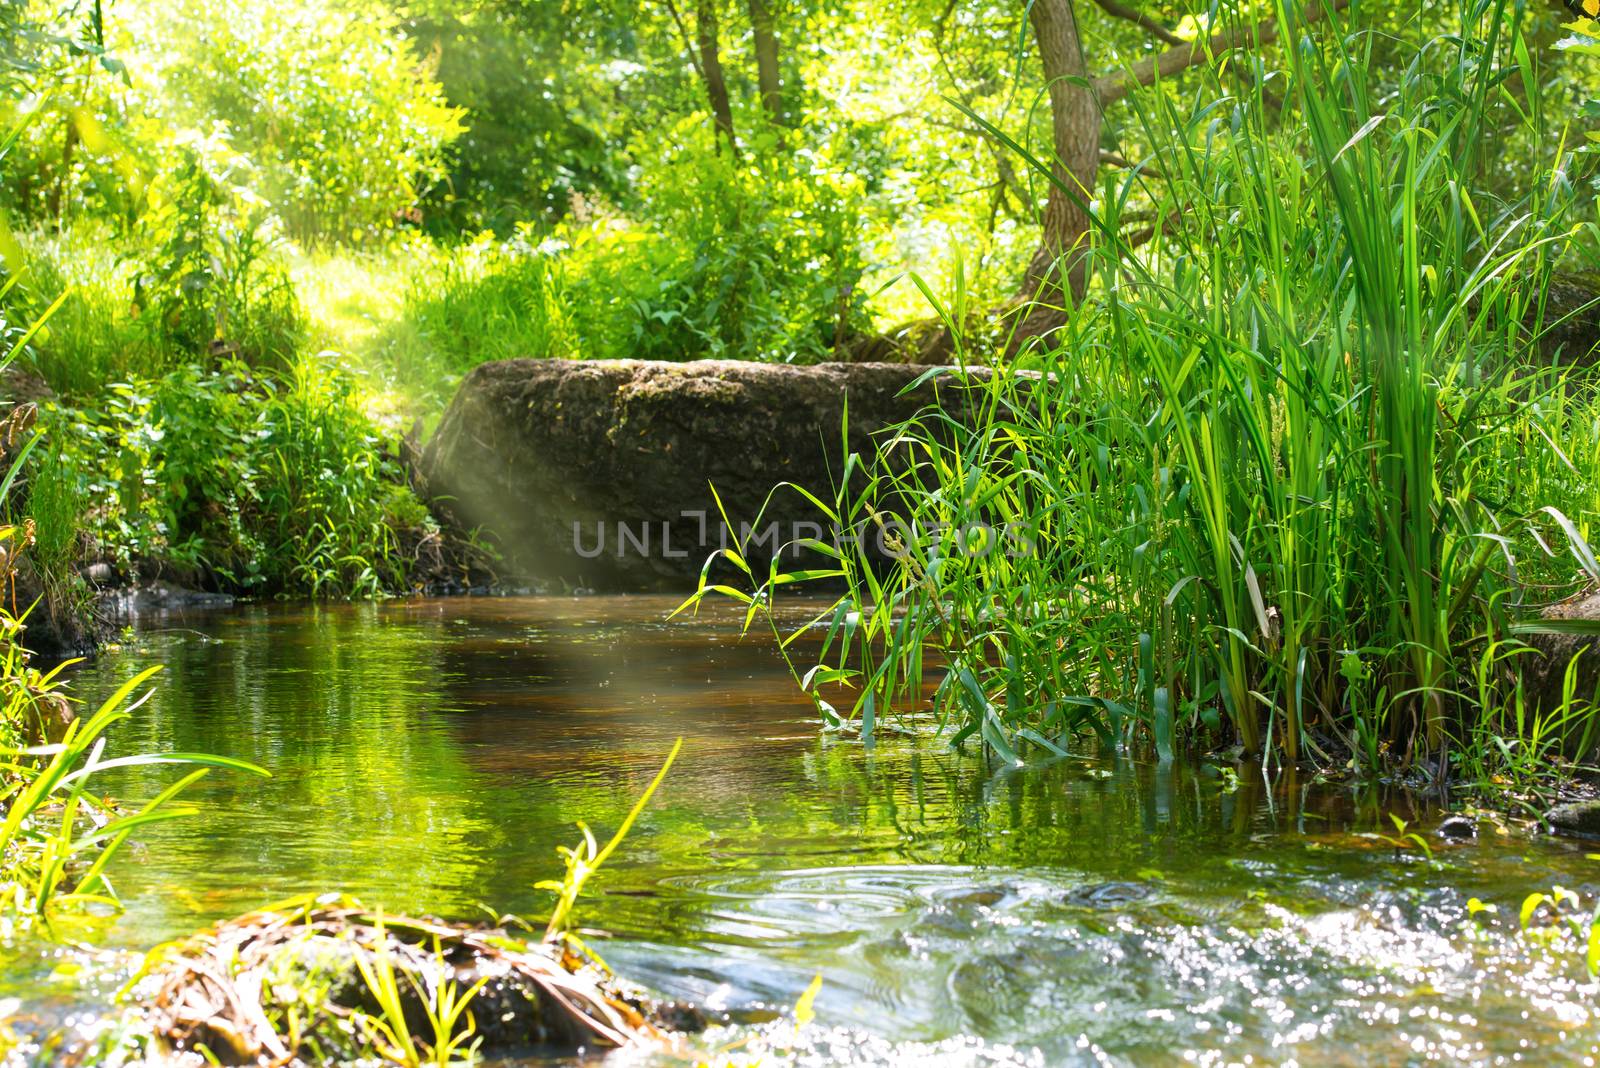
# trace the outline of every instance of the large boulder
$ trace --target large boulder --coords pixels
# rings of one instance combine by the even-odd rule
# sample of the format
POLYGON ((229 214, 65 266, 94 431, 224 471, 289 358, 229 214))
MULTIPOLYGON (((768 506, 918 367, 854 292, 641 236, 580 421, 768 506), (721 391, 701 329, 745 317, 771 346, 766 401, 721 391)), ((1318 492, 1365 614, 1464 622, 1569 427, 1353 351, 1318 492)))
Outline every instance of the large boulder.
POLYGON ((868 451, 873 434, 936 403, 956 412, 971 394, 950 382, 917 381, 928 369, 880 363, 791 366, 725 361, 674 363, 637 361, 592 362, 524 359, 482 364, 467 376, 418 462, 421 485, 439 511, 461 529, 481 531, 502 554, 501 578, 549 587, 617 590, 686 589, 719 543, 739 537, 760 516, 753 557, 764 560, 778 543, 830 534, 819 511, 796 492, 768 496, 779 482, 795 482, 827 500, 844 464, 843 431, 852 450, 868 451), (735 531, 723 527, 713 486, 735 531))
POLYGON ((1600 346, 1600 277, 1590 274, 1562 274, 1552 278, 1544 293, 1542 327, 1539 337, 1540 348, 1546 359, 1555 364, 1587 369, 1596 365, 1596 351, 1600 346))
POLYGON ((1567 670, 1572 665, 1575 698, 1589 701, 1600 689, 1600 613, 1600 590, 1591 590, 1548 607, 1541 613, 1540 622, 1548 629, 1526 635, 1525 639, 1532 650, 1518 661, 1528 702, 1549 712, 1561 705, 1567 670))

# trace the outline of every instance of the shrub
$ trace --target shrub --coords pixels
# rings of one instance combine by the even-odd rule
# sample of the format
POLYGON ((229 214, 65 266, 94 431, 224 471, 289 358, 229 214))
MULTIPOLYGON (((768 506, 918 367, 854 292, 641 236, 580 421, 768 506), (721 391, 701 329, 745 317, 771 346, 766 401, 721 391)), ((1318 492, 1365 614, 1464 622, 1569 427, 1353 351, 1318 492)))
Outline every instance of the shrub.
POLYGON ((249 184, 273 206, 295 238, 349 240, 385 227, 416 203, 421 190, 443 177, 447 150, 462 128, 462 113, 444 104, 439 86, 407 42, 396 17, 369 5, 354 7, 329 0, 288 6, 224 5, 214 0, 161 0, 135 9, 130 20, 137 72, 149 68, 137 99, 169 124, 205 132, 222 129, 231 147, 252 161, 258 173, 249 184))
POLYGON ((717 152, 707 130, 684 124, 643 162, 640 217, 649 223, 635 226, 605 219, 572 235, 567 275, 576 331, 589 355, 666 359, 727 358, 799 363, 828 357, 837 339, 847 339, 867 325, 866 296, 860 284, 867 268, 862 233, 863 183, 826 150, 768 151, 757 165, 717 152))
POLYGON ((137 238, 149 192, 197 151, 212 174, 231 169, 235 183, 252 191, 256 206, 278 214, 295 239, 349 241, 389 227, 414 209, 423 190, 444 177, 449 147, 462 130, 462 112, 444 104, 439 86, 408 42, 396 18, 383 9, 321 0, 286 7, 226 6, 215 0, 142 0, 118 9, 106 32, 107 48, 123 58, 103 60, 119 77, 68 78, 47 72, 39 76, 56 89, 42 113, 23 128, 8 164, 0 201, 24 219, 61 224, 91 219, 115 224, 137 238))
POLYGON ((144 226, 157 237, 154 246, 142 256, 134 284, 134 306, 157 350, 184 359, 238 358, 249 364, 289 366, 305 338, 303 315, 287 275, 264 257, 269 247, 261 211, 230 203, 225 190, 203 170, 195 154, 189 152, 173 183, 171 200, 154 211, 144 226))
POLYGON ((237 361, 214 370, 187 364, 155 380, 138 380, 115 386, 95 409, 51 408, 46 414, 48 432, 57 443, 40 474, 88 505, 83 516, 90 551, 128 570, 157 567, 200 582, 243 593, 376 594, 402 587, 408 576, 396 529, 419 527, 429 522, 354 396, 349 378, 320 358, 300 360, 282 374, 260 373, 237 361))
POLYGON ((350 379, 327 358, 320 356, 299 360, 285 379, 273 385, 259 411, 254 463, 258 474, 257 497, 267 549, 261 569, 269 585, 316 594, 374 596, 405 585, 406 564, 396 530, 431 522, 406 485, 397 462, 383 451, 378 433, 358 405, 350 379))
POLYGON ((0 296, 0 316, 32 322, 63 293, 67 298, 30 341, 23 361, 60 394, 87 400, 111 383, 158 376, 190 360, 212 367, 229 358, 257 366, 289 367, 306 338, 305 316, 287 275, 274 259, 270 234, 259 211, 249 211, 190 154, 185 164, 161 183, 165 192, 143 224, 140 243, 116 242, 104 227, 86 224, 62 234, 23 234, 27 265, 11 292, 0 296))

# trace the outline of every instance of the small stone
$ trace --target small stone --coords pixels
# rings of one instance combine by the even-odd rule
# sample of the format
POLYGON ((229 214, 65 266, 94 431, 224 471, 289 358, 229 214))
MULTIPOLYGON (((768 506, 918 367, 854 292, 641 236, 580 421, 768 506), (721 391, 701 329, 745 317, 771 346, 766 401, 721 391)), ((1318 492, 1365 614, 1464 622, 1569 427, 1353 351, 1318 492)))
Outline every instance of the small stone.
POLYGON ((108 563, 102 561, 93 563, 82 569, 82 575, 87 581, 96 586, 107 586, 116 580, 116 574, 114 568, 108 563))

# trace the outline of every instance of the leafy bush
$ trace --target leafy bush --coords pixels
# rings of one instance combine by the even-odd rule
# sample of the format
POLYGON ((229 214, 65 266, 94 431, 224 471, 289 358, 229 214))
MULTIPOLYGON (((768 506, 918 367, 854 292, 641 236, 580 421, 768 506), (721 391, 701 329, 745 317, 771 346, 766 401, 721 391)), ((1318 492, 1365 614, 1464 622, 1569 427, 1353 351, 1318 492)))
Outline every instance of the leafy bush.
POLYGON ((144 0, 118 9, 106 30, 106 44, 75 42, 75 55, 96 54, 119 76, 73 77, 47 72, 40 76, 53 90, 40 113, 20 131, 0 197, 21 218, 58 224, 89 219, 110 223, 137 238, 151 192, 197 152, 213 175, 231 169, 236 184, 252 191, 255 207, 277 214, 296 239, 345 241, 364 237, 412 211, 423 191, 443 177, 450 145, 462 130, 462 111, 446 106, 425 62, 414 52, 396 18, 382 9, 320 0, 286 7, 228 6, 213 0, 144 0))
POLYGON ((443 405, 463 372, 484 361, 511 357, 685 359, 722 358, 801 362, 830 358, 837 341, 848 340, 868 326, 867 297, 861 284, 866 268, 860 233, 862 183, 823 157, 773 155, 761 168, 740 164, 687 128, 682 133, 690 145, 664 153, 642 187, 649 202, 642 224, 604 213, 556 226, 541 240, 539 228, 523 223, 503 242, 487 232, 452 248, 412 239, 398 253, 417 264, 401 311, 376 339, 372 363, 402 391, 428 408, 443 405))
POLYGON ((239 359, 255 366, 289 366, 306 339, 305 317, 285 270, 277 264, 261 215, 245 210, 191 155, 186 164, 162 183, 170 192, 146 218, 139 243, 115 242, 102 227, 84 226, 66 234, 23 234, 27 266, 10 292, 0 297, 0 315, 27 322, 39 316, 63 293, 67 298, 30 341, 23 361, 58 393, 89 399, 110 383, 157 376, 189 360, 212 366, 225 359, 239 359))
MULTIPOLYGON (((572 27, 574 9, 561 5, 466 5, 425 1, 407 5, 407 30, 422 50, 439 59, 436 74, 451 104, 466 108, 470 118, 455 146, 448 181, 437 184, 423 201, 424 225, 436 235, 489 227, 505 235, 521 220, 557 221, 583 198, 618 199, 628 191, 629 160, 615 148, 630 111, 616 107, 624 85, 640 67, 629 62, 613 63, 586 53, 572 27)), ((626 18, 623 12, 588 4, 579 18, 626 18)))
POLYGON ((253 449, 258 507, 265 530, 266 550, 258 567, 269 586, 319 594, 374 596, 404 586, 407 564, 396 534, 433 522, 407 486, 397 461, 383 451, 378 434, 357 403, 350 378, 322 356, 299 360, 286 380, 273 385, 257 415, 258 434, 253 449))
POLYGON ((642 226, 607 219, 572 233, 567 275, 576 332, 587 355, 671 360, 718 358, 802 362, 826 358, 838 339, 847 339, 867 325, 862 223, 864 184, 827 151, 767 152, 758 167, 717 151, 703 127, 684 125, 664 139, 667 145, 646 159, 640 187, 642 226))
POLYGON ((461 131, 462 112, 446 106, 422 59, 410 47, 395 17, 369 6, 354 8, 328 0, 287 6, 225 5, 213 0, 165 0, 142 5, 131 13, 135 69, 140 98, 166 123, 201 131, 224 130, 230 146, 251 161, 259 172, 250 185, 273 207, 296 238, 346 240, 368 234, 414 206, 421 191, 443 176, 447 150, 461 131))
POLYGON ((157 379, 115 385, 96 409, 51 408, 45 418, 56 445, 39 474, 88 503, 83 520, 91 551, 130 572, 155 565, 190 579, 242 592, 376 595, 404 585, 407 569, 395 532, 429 523, 354 397, 349 379, 318 359, 306 359, 281 375, 257 373, 242 363, 230 362, 217 371, 187 364, 157 379))
POLYGON ((172 199, 147 217, 146 228, 157 237, 157 244, 143 256, 134 284, 134 303, 157 350, 182 358, 236 357, 252 365, 290 365, 304 339, 303 315, 286 273, 263 258, 268 248, 261 211, 247 211, 229 203, 225 192, 191 153, 175 178, 172 199))

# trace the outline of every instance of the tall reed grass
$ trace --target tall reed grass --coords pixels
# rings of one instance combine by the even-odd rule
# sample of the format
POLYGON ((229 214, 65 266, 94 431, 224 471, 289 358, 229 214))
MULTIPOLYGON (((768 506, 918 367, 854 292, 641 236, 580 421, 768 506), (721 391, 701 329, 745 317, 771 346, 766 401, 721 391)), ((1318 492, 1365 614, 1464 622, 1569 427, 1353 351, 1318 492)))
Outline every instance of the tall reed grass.
MULTIPOLYGON (((1594 246, 1592 228, 1576 222, 1566 152, 1555 148, 1541 184, 1514 197, 1492 187, 1491 117, 1527 52, 1519 16, 1502 0, 1461 7, 1461 34, 1420 44, 1394 93, 1380 98, 1365 74, 1374 62, 1371 34, 1306 33, 1296 9, 1282 5, 1282 69, 1257 68, 1245 83, 1211 72, 1200 88, 1137 93, 1129 108, 1149 157, 1092 191, 1066 188, 1092 211, 1089 293, 1025 362, 987 378, 932 371, 969 398, 975 417, 929 412, 893 429, 874 455, 851 456, 838 491, 817 503, 840 529, 884 535, 808 547, 832 558, 848 589, 828 614, 824 663, 800 676, 824 713, 870 733, 883 712, 921 707, 926 665, 941 664, 934 704, 958 741, 974 736, 1009 760, 1026 744, 1061 752, 1083 733, 1109 744, 1141 739, 1166 759, 1182 744, 1225 744, 1291 762, 1348 751, 1373 764, 1423 764, 1441 772, 1447 751, 1496 735, 1516 673, 1480 667, 1485 650, 1507 648, 1541 602, 1600 576, 1586 538, 1595 504, 1597 400, 1579 372, 1551 369, 1540 344, 1556 317, 1546 301, 1556 264, 1594 246), (1125 241, 1131 203, 1171 223, 1143 248, 1125 241), (825 704, 823 686, 855 686, 848 711, 825 704), (887 570, 868 559, 874 539, 896 551, 887 570)), ((757 616, 794 577, 772 571, 739 596, 757 616)), ((936 305, 954 333, 962 365, 984 360, 963 343, 960 291, 936 305)), ((978 115, 968 113, 1049 181, 1051 168, 978 115)))

